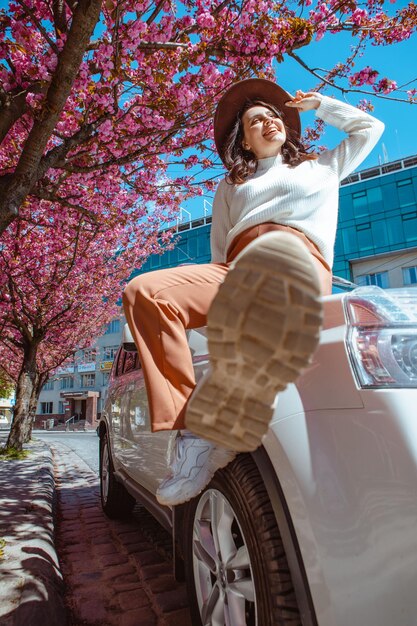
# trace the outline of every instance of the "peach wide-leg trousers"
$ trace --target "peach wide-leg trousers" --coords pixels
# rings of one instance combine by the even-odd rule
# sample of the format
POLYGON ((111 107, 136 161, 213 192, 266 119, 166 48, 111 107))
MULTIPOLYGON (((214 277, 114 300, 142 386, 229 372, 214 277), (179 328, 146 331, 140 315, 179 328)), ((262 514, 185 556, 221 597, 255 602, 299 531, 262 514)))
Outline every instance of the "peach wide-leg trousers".
POLYGON ((187 342, 186 329, 198 328, 206 325, 207 313, 220 285, 224 280, 230 264, 240 251, 253 239, 272 230, 291 232, 305 243, 312 255, 312 259, 317 269, 323 295, 331 294, 331 270, 314 244, 301 232, 290 227, 269 223, 249 228, 234 239, 228 251, 227 264, 218 263, 187 265, 151 272, 138 276, 129 282, 123 294, 124 312, 140 356, 149 403, 152 431, 184 429, 184 418, 187 401, 195 386, 192 358, 187 342))

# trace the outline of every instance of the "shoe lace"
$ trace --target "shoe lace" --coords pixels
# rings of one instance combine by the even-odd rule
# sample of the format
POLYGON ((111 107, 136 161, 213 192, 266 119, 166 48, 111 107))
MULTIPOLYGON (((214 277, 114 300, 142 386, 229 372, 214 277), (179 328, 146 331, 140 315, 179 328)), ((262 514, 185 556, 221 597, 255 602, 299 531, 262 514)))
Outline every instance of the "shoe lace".
POLYGON ((183 462, 184 456, 184 449, 187 444, 190 440, 195 440, 202 441, 199 437, 188 431, 183 432, 178 432, 177 436, 173 442, 170 450, 168 456, 168 464, 173 474, 176 473, 179 464, 183 462))
POLYGON ((182 455, 185 443, 185 436, 179 432, 178 432, 177 436, 173 440, 170 447, 168 451, 168 465, 171 469, 174 474, 182 455))

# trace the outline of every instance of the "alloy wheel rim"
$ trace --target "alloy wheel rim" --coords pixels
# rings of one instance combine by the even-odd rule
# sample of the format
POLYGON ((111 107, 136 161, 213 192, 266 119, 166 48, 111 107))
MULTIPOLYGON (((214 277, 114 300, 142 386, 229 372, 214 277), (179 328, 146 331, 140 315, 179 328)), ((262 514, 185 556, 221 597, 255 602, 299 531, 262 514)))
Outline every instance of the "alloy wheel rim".
POLYGON ((230 503, 221 492, 215 489, 208 489, 201 497, 195 512, 193 532, 193 568, 196 596, 203 626, 257 626, 256 596, 252 566, 245 538, 237 517, 230 503))

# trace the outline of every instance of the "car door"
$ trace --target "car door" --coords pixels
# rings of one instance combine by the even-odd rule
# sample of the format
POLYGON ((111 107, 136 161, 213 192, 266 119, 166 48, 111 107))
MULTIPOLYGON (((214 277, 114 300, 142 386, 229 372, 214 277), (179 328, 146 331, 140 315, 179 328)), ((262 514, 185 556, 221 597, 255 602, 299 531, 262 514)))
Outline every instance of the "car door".
MULTIPOLYGON (((169 461, 170 448, 177 433, 169 430, 152 433, 148 401, 141 363, 137 352, 126 352, 121 348, 118 355, 118 361, 116 367, 117 382, 112 390, 111 401, 113 409, 113 426, 114 446, 118 458, 125 472, 136 482, 148 489, 151 493, 155 493, 161 479, 167 474, 169 461)), ((187 330, 187 335, 194 365, 197 382, 201 377, 208 366, 207 345, 205 329, 187 330)))

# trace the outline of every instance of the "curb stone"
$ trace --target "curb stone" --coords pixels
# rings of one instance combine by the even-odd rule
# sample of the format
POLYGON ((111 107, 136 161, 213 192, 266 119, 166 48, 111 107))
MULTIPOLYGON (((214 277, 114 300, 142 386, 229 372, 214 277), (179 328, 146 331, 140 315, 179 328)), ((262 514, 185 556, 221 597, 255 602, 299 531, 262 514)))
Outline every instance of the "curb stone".
POLYGON ((51 625, 67 626, 68 620, 63 598, 64 585, 57 554, 54 545, 54 473, 51 450, 43 441, 33 440, 23 447, 30 452, 28 458, 21 460, 0 460, 0 536, 5 542, 0 558, 0 626, 39 626, 51 625))

